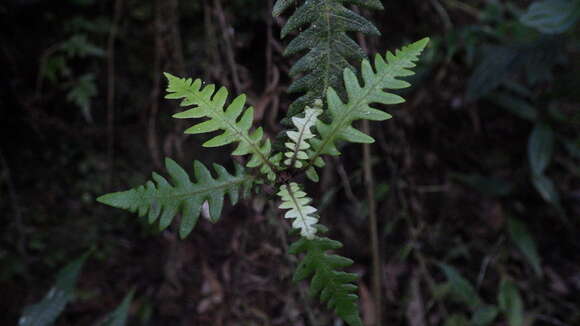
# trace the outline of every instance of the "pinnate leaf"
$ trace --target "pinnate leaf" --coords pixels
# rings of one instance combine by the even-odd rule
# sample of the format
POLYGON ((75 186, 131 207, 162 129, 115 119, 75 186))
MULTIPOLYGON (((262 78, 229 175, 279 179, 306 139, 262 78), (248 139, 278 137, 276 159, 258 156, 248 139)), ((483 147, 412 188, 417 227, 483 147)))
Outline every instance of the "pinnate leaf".
POLYGON ((292 121, 296 129, 285 132, 290 140, 284 145, 290 150, 285 153, 286 158, 284 162, 286 166, 292 166, 296 168, 301 168, 303 165, 303 161, 308 160, 308 153, 311 147, 308 141, 316 136, 311 129, 316 123, 318 120, 318 116, 322 114, 322 100, 316 100, 313 108, 307 106, 304 113, 304 117, 297 117, 299 116, 292 117, 292 121))
POLYGON ((293 243, 289 249, 289 253, 297 255, 304 252, 305 254, 294 275, 294 281, 299 281, 312 277, 310 288, 310 295, 314 296, 319 295, 321 300, 327 303, 328 307, 335 310, 336 314, 340 317, 350 326, 362 326, 362 322, 360 318, 357 301, 358 297, 355 293, 357 290, 357 286, 351 283, 359 278, 356 274, 343 272, 336 270, 350 266, 353 261, 342 256, 326 254, 326 251, 338 249, 342 247, 342 243, 330 239, 317 237, 313 239, 308 239, 304 237, 293 243))
POLYGON ((250 131, 253 121, 253 107, 245 108, 246 99, 245 95, 238 96, 226 107, 228 99, 228 90, 222 86, 217 92, 214 84, 205 85, 200 79, 180 78, 165 72, 168 83, 166 99, 181 99, 181 106, 186 107, 194 106, 185 111, 173 115, 174 118, 185 119, 195 118, 199 119, 204 118, 205 120, 196 124, 184 131, 189 134, 198 134, 219 131, 224 132, 203 143, 203 147, 216 147, 223 146, 233 143, 239 143, 232 153, 234 155, 251 155, 246 167, 257 168, 271 180, 275 178, 276 165, 271 161, 271 144, 269 139, 264 139, 264 134, 261 128, 250 131))
POLYGON ((289 87, 290 93, 301 92, 306 93, 292 103, 289 110, 289 117, 301 112, 303 108, 318 98, 323 98, 328 88, 332 87, 340 93, 344 91, 340 77, 342 70, 351 66, 350 61, 362 59, 365 54, 361 47, 348 36, 348 32, 358 32, 368 35, 380 35, 378 29, 369 21, 345 6, 349 4, 357 5, 372 9, 383 9, 381 1, 377 0, 279 0, 274 4, 273 13, 276 17, 293 5, 298 6, 283 28, 281 34, 283 38, 294 32, 300 32, 288 45, 284 54, 289 55, 306 52, 291 68, 290 75, 298 77, 289 87))
POLYGON ((329 88, 326 95, 329 115, 331 119, 331 123, 317 122, 317 129, 322 139, 315 138, 311 142, 316 152, 311 157, 311 164, 321 154, 340 155, 335 143, 340 140, 358 143, 373 143, 374 139, 351 126, 353 121, 363 119, 381 121, 391 118, 391 115, 371 106, 371 104, 397 104, 405 101, 402 97, 385 91, 385 89, 402 89, 411 85, 407 82, 397 78, 404 77, 415 74, 409 69, 415 67, 415 63, 430 39, 426 38, 402 48, 394 53, 388 52, 384 58, 378 54, 374 59, 374 69, 368 60, 363 60, 361 69, 363 85, 359 84, 357 77, 350 69, 344 69, 343 74, 344 83, 349 100, 345 104, 333 88, 329 88))
POLYGON ((317 231, 316 226, 318 219, 314 214, 318 210, 310 205, 311 198, 307 197, 305 192, 300 189, 297 183, 292 182, 288 185, 282 185, 278 194, 281 198, 282 202, 279 208, 284 209, 290 209, 285 214, 285 218, 294 219, 292 226, 295 229, 300 230, 301 237, 302 236, 312 240, 315 236, 317 231))
POLYGON ((159 220, 160 229, 166 229, 177 214, 181 213, 181 223, 179 231, 181 237, 185 238, 190 233, 197 222, 204 202, 208 202, 211 221, 215 222, 219 219, 224 203, 224 196, 228 195, 232 204, 236 204, 240 196, 248 193, 254 181, 253 177, 245 174, 241 166, 236 165, 234 174, 230 174, 224 167, 217 164, 212 165, 218 177, 213 177, 209 170, 199 161, 194 161, 194 174, 196 182, 191 181, 186 171, 168 157, 165 162, 171 183, 164 177, 156 173, 152 175, 153 181, 149 181, 144 185, 129 190, 107 194, 97 198, 99 202, 115 207, 131 211, 147 217, 149 224, 159 220))

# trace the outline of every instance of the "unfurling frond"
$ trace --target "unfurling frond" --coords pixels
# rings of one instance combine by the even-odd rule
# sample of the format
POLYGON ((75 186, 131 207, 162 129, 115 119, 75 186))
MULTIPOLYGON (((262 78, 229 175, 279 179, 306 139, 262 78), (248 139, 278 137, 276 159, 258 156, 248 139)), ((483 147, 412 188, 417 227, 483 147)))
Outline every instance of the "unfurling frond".
POLYGON ((314 103, 314 108, 306 107, 303 118, 297 117, 298 116, 292 117, 292 122, 297 130, 286 131, 288 138, 292 141, 284 143, 289 150, 284 154, 286 158, 284 162, 285 165, 297 168, 303 167, 303 161, 307 160, 308 158, 307 150, 311 147, 308 141, 316 136, 312 133, 311 129, 316 123, 318 119, 318 116, 322 114, 322 106, 323 104, 321 100, 317 99, 314 103))
POLYGON ((346 33, 351 32, 358 32, 369 35, 381 35, 371 22, 344 6, 350 4, 366 7, 372 9, 383 9, 380 0, 279 0, 275 4, 273 10, 273 16, 279 15, 293 4, 302 3, 289 18, 281 33, 282 38, 293 32, 301 32, 288 45, 284 54, 291 55, 307 51, 305 55, 294 64, 290 72, 292 76, 302 76, 293 82, 289 88, 290 93, 301 92, 307 93, 290 105, 289 116, 297 114, 307 105, 311 103, 317 98, 323 98, 328 88, 332 87, 340 93, 344 90, 340 78, 341 73, 344 68, 350 67, 350 60, 361 60, 365 55, 364 51, 346 33), (304 31, 299 31, 306 26, 308 26, 304 31))
POLYGON ((339 269, 352 265, 352 260, 341 256, 327 254, 326 251, 333 250, 343 247, 341 243, 330 239, 317 237, 313 239, 300 238, 297 242, 293 243, 289 249, 289 253, 297 255, 301 253, 305 253, 305 257, 299 265, 294 275, 294 280, 298 281, 306 279, 312 276, 310 288, 310 294, 314 296, 320 293, 320 299, 328 304, 329 308, 333 308, 338 316, 342 318, 349 326, 363 326, 359 314, 357 301, 358 297, 355 293, 358 287, 353 282, 359 278, 356 274, 337 271, 339 269))
POLYGON ((251 158, 247 164, 248 167, 257 167, 271 180, 275 179, 276 164, 271 160, 271 144, 269 139, 264 140, 262 127, 250 132, 253 121, 253 107, 245 108, 246 98, 243 94, 237 97, 224 109, 228 97, 228 90, 222 86, 216 93, 214 84, 204 85, 200 79, 181 78, 165 73, 168 83, 166 99, 182 99, 181 106, 185 107, 194 106, 190 109, 173 115, 173 117, 182 119, 191 118, 205 118, 206 120, 195 125, 186 130, 185 133, 194 134, 207 133, 222 130, 223 133, 205 142, 203 147, 216 147, 238 142, 238 146, 231 154, 236 155, 245 155, 250 154, 251 158))
POLYGON ((288 185, 282 185, 278 194, 282 200, 282 204, 278 207, 281 209, 291 209, 286 212, 284 217, 290 219, 295 219, 291 226, 295 229, 300 230, 300 234, 304 237, 309 239, 313 239, 317 231, 316 224, 318 222, 318 218, 313 215, 317 210, 317 209, 310 205, 311 198, 307 197, 305 192, 301 190, 297 184, 293 182, 288 185))
POLYGON ((342 140, 357 143, 372 143, 375 139, 351 126, 352 121, 362 119, 380 121, 390 119, 391 115, 370 106, 372 104, 397 104, 405 101, 402 97, 385 91, 385 89, 402 89, 410 86, 410 83, 396 78, 413 75, 415 73, 408 69, 415 67, 415 63, 430 39, 426 38, 402 48, 395 53, 387 52, 386 59, 379 55, 375 55, 374 70, 368 60, 363 60, 361 69, 363 85, 360 85, 356 75, 349 69, 344 69, 343 77, 348 99, 344 104, 333 88, 329 88, 326 95, 329 115, 332 121, 328 124, 319 120, 316 126, 321 138, 314 138, 311 142, 315 151, 310 158, 310 165, 313 165, 320 154, 337 155, 341 154, 336 147, 336 141, 342 140))
POLYGON ((208 202, 211 222, 215 222, 219 219, 223 206, 225 196, 228 195, 233 205, 238 201, 240 194, 245 195, 249 193, 255 177, 245 175, 242 166, 236 165, 234 175, 230 174, 224 167, 217 164, 213 165, 217 178, 213 177, 209 170, 199 161, 194 161, 194 175, 197 182, 192 182, 185 170, 168 157, 165 162, 167 170, 171 179, 171 183, 157 173, 152 174, 153 181, 149 181, 144 185, 125 191, 106 194, 96 199, 100 202, 111 206, 136 212, 141 216, 147 215, 149 224, 159 219, 160 229, 165 229, 170 225, 176 214, 181 213, 181 223, 179 231, 181 237, 185 238, 192 230, 198 220, 203 203, 208 202))

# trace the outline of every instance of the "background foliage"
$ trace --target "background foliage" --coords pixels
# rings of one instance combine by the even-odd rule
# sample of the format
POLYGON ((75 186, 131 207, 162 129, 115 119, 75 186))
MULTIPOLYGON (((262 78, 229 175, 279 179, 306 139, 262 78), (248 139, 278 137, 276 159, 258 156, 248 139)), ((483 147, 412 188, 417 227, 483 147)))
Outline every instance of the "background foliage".
MULTIPOLYGON (((0 4, 0 164, 0 206, 4 223, 0 231, 0 290, 1 324, 14 325, 54 288, 64 288, 65 307, 56 325, 85 325, 118 320, 127 311, 130 325, 182 324, 187 325, 290 325, 331 324, 332 314, 324 314, 289 282, 296 263, 286 253, 285 225, 270 197, 246 201, 234 209, 225 205, 219 225, 210 225, 202 218, 188 241, 179 241, 177 227, 160 232, 126 213, 98 205, 94 199, 100 194, 141 184, 151 170, 163 171, 163 156, 174 157, 183 167, 191 167, 194 159, 206 164, 217 161, 233 172, 227 151, 209 151, 198 145, 207 140, 183 135, 170 116, 178 110, 176 104, 163 100, 162 71, 202 78, 227 87, 234 94, 245 93, 267 135, 275 138, 282 129, 278 122, 295 99, 287 94, 292 59, 282 56, 288 40, 278 40, 285 17, 271 18, 271 1, 172 1, 10 0, 0 4), (67 267, 81 265, 76 286, 62 282, 67 267)), ((409 0, 383 1, 384 11, 355 10, 372 21, 383 36, 363 38, 362 48, 381 53, 429 35, 433 40, 406 96, 409 101, 388 112, 397 117, 370 131, 376 142, 372 152, 382 263, 383 319, 394 325, 574 325, 579 324, 580 252, 580 69, 579 0, 510 1, 409 0)), ((320 170, 320 184, 308 190, 318 202, 323 224, 332 225, 332 237, 344 243, 343 253, 357 262, 348 270, 360 276, 361 311, 366 325, 376 316, 369 291, 371 254, 367 241, 366 217, 369 203, 358 196, 365 189, 359 146, 341 147, 342 157, 320 170)))

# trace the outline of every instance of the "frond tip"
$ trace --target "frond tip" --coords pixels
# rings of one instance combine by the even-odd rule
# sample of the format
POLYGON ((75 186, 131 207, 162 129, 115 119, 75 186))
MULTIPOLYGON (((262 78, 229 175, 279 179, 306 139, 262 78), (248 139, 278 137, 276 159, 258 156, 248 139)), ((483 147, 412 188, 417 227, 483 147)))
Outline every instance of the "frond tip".
POLYGON ((242 166, 236 165, 234 175, 230 174, 223 166, 216 164, 212 165, 217 174, 217 178, 213 177, 209 170, 199 161, 194 161, 194 175, 198 182, 192 182, 184 169, 167 157, 165 163, 172 183, 168 182, 164 177, 156 173, 152 174, 153 181, 149 181, 144 185, 125 191, 111 193, 101 196, 96 200, 104 204, 118 208, 125 209, 143 216, 147 215, 150 224, 159 219, 160 230, 167 228, 178 213, 182 213, 179 233, 183 239, 190 233, 197 222, 204 202, 208 202, 211 222, 216 222, 219 218, 223 207, 224 197, 228 194, 232 204, 236 204, 241 194, 246 195, 250 190, 255 178, 244 174, 242 166))
POLYGON ((298 281, 306 279, 312 276, 310 288, 310 295, 314 296, 320 293, 320 298, 323 302, 327 302, 328 307, 334 309, 337 315, 343 319, 349 326, 362 326, 362 322, 360 318, 357 303, 358 297, 355 293, 358 287, 353 282, 359 278, 356 274, 337 271, 337 269, 346 267, 352 265, 352 260, 341 256, 327 254, 326 251, 333 250, 343 247, 341 243, 330 239, 318 237, 314 239, 301 238, 290 246, 289 253, 297 255, 301 253, 305 253, 305 257, 299 265, 293 277, 294 281, 298 281))
POLYGON ((313 215, 317 210, 317 209, 310 205, 311 198, 307 197, 305 192, 300 189, 297 183, 292 182, 288 185, 282 185, 279 192, 277 193, 281 198, 283 202, 279 207, 281 209, 291 209, 285 213, 285 218, 294 219, 292 225, 294 229, 298 229, 303 237, 310 239, 314 238, 317 230, 316 225, 318 218, 313 215))

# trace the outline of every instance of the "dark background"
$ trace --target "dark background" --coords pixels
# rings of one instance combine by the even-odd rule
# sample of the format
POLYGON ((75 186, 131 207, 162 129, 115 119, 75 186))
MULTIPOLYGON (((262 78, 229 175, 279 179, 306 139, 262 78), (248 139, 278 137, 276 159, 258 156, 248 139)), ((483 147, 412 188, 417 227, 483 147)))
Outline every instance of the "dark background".
MULTIPOLYGON (((153 170, 163 173, 162 158, 171 156, 190 171, 192 159, 232 166, 228 151, 209 151, 199 147, 202 139, 181 134, 187 124, 170 118, 176 104, 162 99, 166 84, 160 72, 201 78, 228 87, 232 93, 245 93, 258 112, 257 120, 273 138, 283 129, 279 123, 293 97, 285 92, 291 80, 286 74, 297 57, 287 58, 281 54, 288 40, 279 40, 279 31, 289 14, 272 19, 270 1, 88 0, 10 0, 0 3, 0 251, 0 325, 15 325, 24 307, 43 299, 59 269, 88 250, 93 250, 77 283, 77 294, 56 325, 92 325, 117 305, 131 288, 137 289, 130 311, 130 325, 309 325, 304 313, 309 305, 321 325, 330 325, 332 316, 319 303, 301 297, 300 287, 290 283, 295 261, 286 254, 280 214, 267 196, 247 200, 233 208, 228 206, 216 226, 202 220, 188 239, 181 241, 172 229, 159 234, 154 227, 140 222, 135 215, 95 203, 98 195, 143 184, 153 170)), ((382 37, 365 40, 370 52, 384 52, 429 35, 432 39, 413 80, 414 87, 404 93, 407 103, 387 109, 395 118, 380 124, 372 122, 372 157, 383 275, 383 318, 385 325, 464 325, 474 311, 457 296, 455 285, 441 267, 442 261, 456 269, 485 302, 497 306, 501 280, 511 280, 519 289, 526 325, 580 325, 580 69, 580 30, 577 24, 564 33, 548 35, 520 23, 519 18, 531 1, 384 1, 384 12, 363 12, 382 32, 382 37), (545 160, 549 165, 539 174, 533 171, 545 160)), ((308 187, 332 236, 346 245, 339 253, 356 261, 351 270, 360 274, 361 310, 367 323, 375 317, 370 292, 371 251, 368 239, 366 191, 362 174, 362 146, 350 144, 339 159, 329 159, 320 183, 308 187)), ((513 325, 502 312, 491 325, 513 325)))

